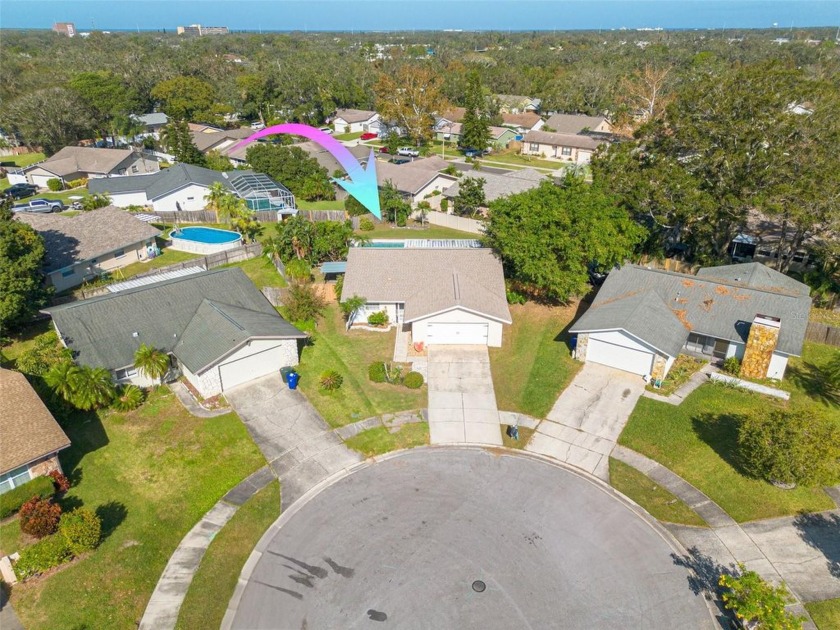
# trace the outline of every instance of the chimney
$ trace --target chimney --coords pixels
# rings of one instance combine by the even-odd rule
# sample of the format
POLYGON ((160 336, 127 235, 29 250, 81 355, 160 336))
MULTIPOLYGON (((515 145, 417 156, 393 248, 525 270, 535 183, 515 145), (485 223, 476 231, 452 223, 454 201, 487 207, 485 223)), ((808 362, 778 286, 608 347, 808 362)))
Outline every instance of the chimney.
POLYGON ((741 375, 751 378, 765 378, 768 372, 773 353, 777 345, 780 329, 780 318, 757 314, 754 319, 750 328, 741 367, 741 375))

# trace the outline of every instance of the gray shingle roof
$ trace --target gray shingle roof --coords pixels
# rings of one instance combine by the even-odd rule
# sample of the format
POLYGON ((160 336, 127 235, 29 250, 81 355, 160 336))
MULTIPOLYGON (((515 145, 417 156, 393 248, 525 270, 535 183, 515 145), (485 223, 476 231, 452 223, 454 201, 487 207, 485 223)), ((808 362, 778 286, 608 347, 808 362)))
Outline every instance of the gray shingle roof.
POLYGON ((524 142, 529 142, 545 144, 556 146, 593 150, 597 148, 606 141, 594 139, 588 136, 558 133, 542 131, 528 131, 524 137, 524 142))
POLYGON ((169 120, 168 116, 162 112, 153 112, 148 114, 138 115, 132 115, 133 119, 147 126, 160 126, 168 124, 169 120))
POLYGON ((455 183, 456 178, 439 172, 433 169, 420 165, 407 164, 399 165, 388 162, 379 161, 376 165, 376 172, 378 185, 383 186, 390 181, 398 191, 413 195, 417 193, 437 177, 448 179, 455 183))
POLYGON ((301 338, 305 336, 281 317, 240 268, 232 268, 206 272, 47 309, 68 348, 74 352, 77 362, 94 367, 103 367, 113 370, 133 365, 135 350, 143 343, 171 353, 177 348, 176 357, 196 366, 213 354, 219 359, 235 348, 240 338, 231 334, 231 327, 240 326, 247 330, 254 329, 258 335, 282 338, 301 338), (215 315, 208 314, 208 307, 201 308, 206 300, 217 304, 216 312, 226 312, 227 322, 218 332, 212 327, 215 315), (190 344, 178 344, 189 328, 190 344), (207 344, 208 350, 193 348, 196 344, 207 344))
POLYGON ((116 149, 69 146, 63 148, 52 156, 31 168, 41 167, 60 176, 70 175, 78 172, 100 174, 108 174, 134 153, 134 149, 116 149))
POLYGON ((226 140, 233 141, 238 141, 247 138, 256 132, 246 127, 241 128, 217 131, 199 131, 191 133, 193 144, 202 152, 208 151, 216 145, 226 140))
POLYGON ((738 273, 737 267, 741 267, 743 274, 763 274, 750 264, 728 266, 707 269, 697 276, 655 270, 629 265, 611 272, 599 291, 593 306, 570 328, 572 332, 625 328, 628 318, 632 320, 638 306, 636 296, 641 295, 662 314, 653 316, 648 308, 639 314, 658 323, 653 328, 644 322, 633 322, 634 334, 653 346, 664 350, 683 345, 690 331, 736 342, 746 342, 750 325, 757 314, 780 318, 781 324, 777 352, 797 356, 801 353, 812 300, 806 294, 793 294, 787 287, 767 288, 749 287, 745 284, 709 278, 717 273, 738 273), (682 332, 672 325, 666 325, 665 308, 683 324, 682 332))
POLYGON ((606 118, 601 116, 592 116, 572 114, 554 114, 547 119, 546 125, 558 133, 573 134, 578 134, 585 129, 595 130, 596 127, 606 121, 606 118))
POLYGON ((113 206, 107 207, 87 212, 71 217, 53 214, 16 213, 16 217, 34 228, 44 239, 47 252, 45 271, 48 273, 122 249, 153 238, 161 234, 159 230, 133 216, 129 213, 113 206))
POLYGON ((401 302, 405 304, 405 321, 410 322, 434 313, 452 309, 459 306, 506 323, 512 322, 507 302, 501 261, 488 249, 382 249, 366 247, 358 247, 349 249, 342 299, 358 295, 373 303, 401 302))
POLYGON ((776 292, 787 292, 796 295, 810 295, 810 288, 806 285, 761 263, 754 262, 705 268, 698 270, 697 276, 711 281, 718 280, 758 289, 763 289, 776 292))
POLYGON ((376 113, 376 111, 352 109, 338 109, 334 118, 339 118, 349 123, 363 122, 373 117, 376 113))
MULTIPOLYGON (((540 183, 546 179, 545 175, 530 168, 503 174, 498 174, 487 172, 478 172, 472 171, 465 174, 459 181, 468 178, 480 178, 485 180, 484 191, 487 202, 491 202, 502 197, 523 192, 538 187, 540 183)), ((456 197, 460 190, 458 181, 442 192, 444 196, 452 198, 456 197)))

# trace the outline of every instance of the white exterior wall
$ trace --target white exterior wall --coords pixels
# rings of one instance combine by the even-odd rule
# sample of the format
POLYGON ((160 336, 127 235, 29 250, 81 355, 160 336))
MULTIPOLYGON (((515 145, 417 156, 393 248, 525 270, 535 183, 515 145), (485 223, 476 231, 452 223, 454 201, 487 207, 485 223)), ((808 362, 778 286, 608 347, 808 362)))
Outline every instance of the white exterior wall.
POLYGON ((251 341, 207 371, 216 372, 219 376, 222 391, 257 378, 279 371, 281 367, 298 365, 297 341, 293 339, 257 339, 251 341), (230 375, 232 370, 236 371, 237 383, 225 383, 225 374, 230 375))
POLYGON ((367 120, 360 122, 349 123, 343 119, 339 118, 334 119, 333 124, 333 129, 336 134, 341 134, 346 133, 346 128, 349 127, 349 133, 364 132, 370 131, 375 132, 379 132, 381 127, 373 123, 380 121, 380 116, 376 114, 367 120))
POLYGON ((667 375, 676 359, 676 357, 667 357, 666 362, 665 370, 663 375, 663 379, 667 375))
POLYGON ((160 384, 159 380, 150 378, 150 377, 144 375, 138 371, 132 376, 124 379, 116 379, 115 371, 112 371, 112 375, 116 383, 123 384, 132 384, 141 387, 152 387, 160 384))
POLYGON ((654 353, 658 353, 654 348, 620 331, 616 330, 617 331, 596 332, 589 333, 590 340, 594 339, 642 351, 654 353))
POLYGON ((412 323, 412 340, 415 342, 426 342, 426 325, 431 322, 438 323, 484 323, 488 324, 488 346, 493 347, 501 347, 502 343, 502 330, 503 326, 501 323, 473 313, 458 308, 417 320, 412 323))
POLYGON ((588 149, 571 148, 571 154, 567 156, 562 154, 562 147, 557 145, 538 143, 536 150, 532 150, 530 142, 523 140, 522 143, 521 153, 526 155, 539 156, 545 156, 546 159, 553 159, 565 162, 585 164, 590 162, 593 151, 588 149))
POLYGON ((135 192, 133 193, 127 193, 109 194, 112 205, 123 208, 133 205, 146 206, 149 202, 145 192, 135 192))
POLYGON ((203 210, 206 206, 206 202, 205 198, 209 191, 208 187, 193 184, 153 201, 153 210, 162 212, 166 211, 173 212, 179 210, 176 204, 180 204, 180 208, 185 211, 198 210, 203 210))
POLYGON ((432 194, 435 190, 442 192, 453 185, 457 180, 454 178, 441 176, 437 176, 416 194, 412 198, 412 204, 414 205, 425 199, 427 195, 432 194))
POLYGON ((774 352, 771 358, 770 364, 768 368, 767 378, 777 379, 779 380, 783 379, 788 361, 788 357, 774 352))
POLYGON ((730 342, 726 353, 725 358, 735 357, 739 359, 743 359, 744 354, 745 350, 745 344, 741 343, 730 342))
POLYGON ((401 323, 397 321, 398 313, 398 308, 396 303, 368 303, 357 310, 352 322, 358 324, 366 324, 368 316, 374 313, 384 311, 388 314, 390 324, 401 323))
POLYGON ((86 280, 90 280, 104 272, 115 270, 148 258, 148 247, 155 245, 155 239, 151 238, 145 241, 127 246, 123 249, 124 255, 117 257, 113 251, 93 259, 79 262, 70 269, 60 270, 48 274, 47 278, 50 285, 55 287, 56 291, 60 291, 80 285, 86 280), (72 271, 72 274, 65 276, 68 271, 72 271))

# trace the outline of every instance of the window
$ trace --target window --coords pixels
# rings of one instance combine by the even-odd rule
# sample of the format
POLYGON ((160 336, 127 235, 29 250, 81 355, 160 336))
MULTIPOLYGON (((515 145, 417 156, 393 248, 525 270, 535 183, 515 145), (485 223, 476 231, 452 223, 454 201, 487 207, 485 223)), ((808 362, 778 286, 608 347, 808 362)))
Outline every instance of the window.
POLYGON ((125 250, 123 249, 119 250, 118 250, 114 253, 114 257, 116 258, 120 258, 124 256, 125 254, 125 250))
POLYGON ((132 367, 121 369, 115 371, 115 378, 119 381, 126 380, 132 377, 137 375, 137 370, 132 367))
POLYGON ((136 164, 134 165, 132 165, 131 169, 133 173, 137 173, 139 169, 138 168, 136 164))
POLYGON ((193 201, 194 199, 194 197, 190 196, 192 197, 187 197, 187 201, 193 201))
POLYGON ((28 466, 22 466, 0 476, 0 494, 4 493, 29 481, 31 478, 29 471, 28 466))
POLYGON ((530 143, 530 148, 528 149, 532 152, 539 152, 540 150, 540 145, 537 143, 530 143))
POLYGON ((62 277, 66 278, 75 275, 75 271, 72 267, 71 269, 67 269, 62 271, 61 273, 62 277))
POLYGON ((570 147, 561 147, 561 154, 564 156, 571 156, 572 154, 572 148, 570 147))

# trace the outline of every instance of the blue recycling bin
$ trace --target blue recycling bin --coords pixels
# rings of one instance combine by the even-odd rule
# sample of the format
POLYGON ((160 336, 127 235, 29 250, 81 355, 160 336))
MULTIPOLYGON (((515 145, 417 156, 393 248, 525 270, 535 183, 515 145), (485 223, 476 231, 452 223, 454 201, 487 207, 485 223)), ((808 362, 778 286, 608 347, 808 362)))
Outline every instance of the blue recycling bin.
POLYGON ((288 374, 287 380, 289 389, 294 390, 296 389, 299 381, 300 375, 296 372, 292 372, 288 374))

